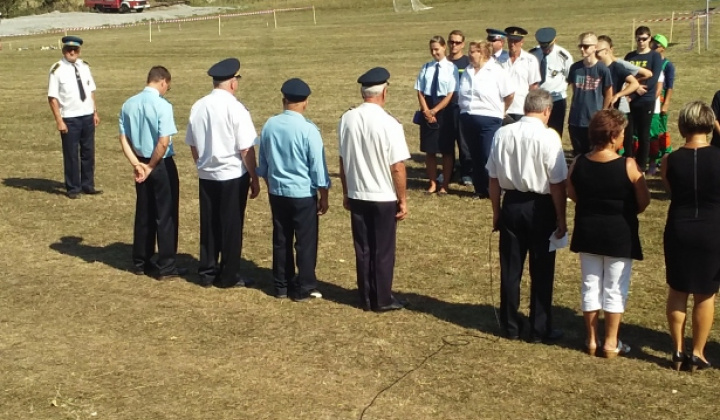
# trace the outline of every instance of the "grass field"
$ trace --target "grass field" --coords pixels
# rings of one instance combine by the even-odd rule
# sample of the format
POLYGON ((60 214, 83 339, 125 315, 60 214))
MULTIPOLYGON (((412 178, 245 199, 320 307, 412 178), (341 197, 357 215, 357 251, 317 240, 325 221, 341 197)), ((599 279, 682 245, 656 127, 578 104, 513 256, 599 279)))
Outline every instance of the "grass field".
MULTIPOLYGON (((717 370, 679 375, 666 367, 670 344, 664 313, 665 292, 662 234, 668 202, 657 178, 649 179, 654 200, 641 219, 641 233, 646 259, 636 264, 621 338, 634 346, 631 357, 614 360, 591 358, 582 352, 584 329, 579 304, 579 261, 567 249, 558 253, 555 295, 557 325, 565 329, 566 337, 554 347, 501 340, 493 309, 499 301, 496 236, 491 236, 490 202, 469 200, 470 190, 453 184, 454 194, 444 198, 423 196, 425 181, 415 126, 409 122, 417 104, 412 86, 420 66, 429 59, 427 39, 459 27, 472 39, 485 37, 484 28, 521 25, 532 33, 541 26, 556 26, 560 43, 576 55, 576 35, 588 30, 613 36, 620 56, 630 49, 632 19, 660 18, 705 6, 703 2, 605 0, 583 6, 569 1, 456 2, 423 0, 436 8, 422 13, 395 14, 390 1, 373 0, 342 8, 338 1, 317 2, 317 25, 313 25, 311 12, 280 13, 276 30, 271 15, 226 19, 218 37, 216 21, 163 25, 148 43, 148 27, 80 32, 86 43, 82 55, 92 66, 102 122, 97 131, 97 184, 106 194, 69 201, 63 194, 61 145, 46 101, 47 71, 60 54, 38 48, 57 43, 57 34, 12 39, 13 47, 28 46, 28 51, 0 51, 0 180, 0 266, 4 267, 0 284, 0 419, 562 419, 717 419, 717 370), (123 101, 143 88, 148 68, 160 63, 173 73, 172 101, 179 132, 175 140, 181 183, 180 260, 193 271, 197 266, 199 232, 197 178, 188 149, 183 142, 190 105, 212 88, 206 69, 229 55, 241 58, 243 75, 239 97, 250 110, 257 128, 281 109, 279 86, 289 77, 302 77, 313 88, 308 115, 322 130, 333 183, 330 212, 322 218, 318 272, 325 299, 302 305, 271 298, 271 222, 266 194, 248 204, 243 254, 248 273, 259 280, 260 288, 243 290, 203 289, 183 280, 161 283, 129 273, 135 193, 130 170, 117 141, 117 115, 123 101), (392 73, 387 109, 404 123, 413 160, 409 162, 409 218, 399 226, 395 289, 412 304, 409 310, 381 315, 356 309, 354 261, 348 214, 342 210, 335 128, 341 113, 360 102, 356 76, 380 64, 392 73)), ((689 22, 677 22, 668 55, 678 68, 673 110, 693 99, 710 100, 716 88, 717 49, 703 54, 689 50, 689 22)), ((720 362, 720 335, 714 330, 705 355, 720 362)), ((669 33, 669 22, 649 24, 653 32, 669 33)), ((296 1, 255 3, 258 9, 279 4, 306 5, 296 1)), ((720 38, 713 27, 710 44, 720 49, 720 38)), ((681 144, 673 113, 673 144, 681 144)))

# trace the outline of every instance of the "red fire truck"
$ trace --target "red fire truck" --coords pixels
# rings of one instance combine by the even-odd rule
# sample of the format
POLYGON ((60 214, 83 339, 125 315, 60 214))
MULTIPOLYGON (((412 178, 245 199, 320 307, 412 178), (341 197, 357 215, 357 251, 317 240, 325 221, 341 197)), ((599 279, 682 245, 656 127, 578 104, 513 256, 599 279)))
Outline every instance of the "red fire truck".
POLYGON ((148 1, 146 0, 84 0, 85 7, 95 9, 100 12, 109 11, 117 11, 120 13, 126 13, 134 10, 139 13, 149 6, 148 1))

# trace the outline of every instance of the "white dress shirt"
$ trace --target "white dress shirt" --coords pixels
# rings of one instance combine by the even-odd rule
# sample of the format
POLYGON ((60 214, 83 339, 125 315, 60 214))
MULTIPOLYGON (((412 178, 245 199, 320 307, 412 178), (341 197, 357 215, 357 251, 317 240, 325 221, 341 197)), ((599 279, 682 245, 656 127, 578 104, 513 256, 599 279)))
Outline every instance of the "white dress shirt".
POLYGON ((477 71, 471 65, 463 72, 458 89, 458 102, 461 113, 498 118, 503 118, 505 114, 504 98, 514 93, 514 87, 508 73, 496 61, 490 60, 484 64, 482 68, 477 71))
POLYGON ((508 114, 524 114, 524 103, 529 90, 530 85, 537 83, 541 80, 538 61, 533 55, 521 49, 519 57, 513 62, 511 57, 501 65, 509 72, 511 79, 515 86, 514 98, 512 103, 508 110, 508 114))
POLYGON ((494 136, 490 154, 486 166, 489 176, 497 179, 501 188, 505 190, 516 190, 522 192, 532 192, 540 194, 550 194, 550 184, 558 184, 566 179, 568 170, 560 137, 556 131, 547 127, 538 118, 524 116, 516 123, 501 127, 494 136))
POLYGON ((188 145, 196 148, 199 156, 197 163, 198 175, 200 179, 223 181, 238 178, 244 175, 246 171, 240 152, 253 147, 257 140, 257 133, 248 110, 228 91, 221 89, 214 89, 211 93, 197 101, 191 109, 185 141, 188 145))
POLYGON ((564 48, 554 44, 552 51, 545 56, 546 68, 545 82, 540 85, 541 89, 549 91, 555 101, 567 98, 567 86, 568 88, 567 78, 570 68, 574 61, 571 54, 564 48))
POLYGON ((438 62, 434 60, 425 64, 421 69, 415 82, 414 89, 421 92, 427 96, 431 96, 432 81, 436 70, 436 64, 439 64, 438 87, 437 97, 444 97, 451 93, 456 93, 459 76, 458 68, 451 62, 445 58, 438 62))

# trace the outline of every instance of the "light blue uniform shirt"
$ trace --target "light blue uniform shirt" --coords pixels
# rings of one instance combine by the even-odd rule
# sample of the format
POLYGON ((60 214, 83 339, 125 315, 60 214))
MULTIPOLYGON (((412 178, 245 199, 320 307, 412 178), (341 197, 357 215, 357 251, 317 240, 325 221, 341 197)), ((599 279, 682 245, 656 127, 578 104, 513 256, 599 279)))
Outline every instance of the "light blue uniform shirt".
POLYGON ((415 82, 414 89, 422 92, 427 96, 431 96, 432 81, 436 70, 436 64, 439 64, 438 87, 437 97, 444 97, 451 93, 456 93, 459 79, 459 73, 457 67, 451 62, 444 57, 441 61, 437 62, 434 60, 425 64, 421 69, 415 82))
POLYGON ((315 196, 318 188, 330 188, 330 181, 324 153, 324 145, 318 128, 299 113, 292 111, 287 110, 268 119, 261 132, 259 151, 259 163, 256 171, 259 176, 265 178, 268 182, 269 194, 292 198, 305 198, 315 196))
MULTIPOLYGON (((119 118, 119 132, 127 137, 136 154, 141 157, 150 158, 160 137, 171 136, 177 133, 177 129, 175 125, 172 106, 167 100, 160 96, 159 91, 151 87, 145 87, 143 91, 129 99, 123 104, 119 118)), ((171 141, 164 157, 174 156, 174 151, 171 141)))

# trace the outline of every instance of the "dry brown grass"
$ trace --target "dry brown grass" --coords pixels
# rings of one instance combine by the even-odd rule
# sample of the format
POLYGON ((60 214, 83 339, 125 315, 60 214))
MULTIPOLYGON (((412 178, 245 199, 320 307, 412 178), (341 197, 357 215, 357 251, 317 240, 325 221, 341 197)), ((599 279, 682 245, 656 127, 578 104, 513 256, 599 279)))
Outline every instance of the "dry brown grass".
MULTIPOLYGON (((410 161, 410 218, 400 225, 395 288, 413 304, 409 310, 382 316, 355 309, 354 261, 347 213, 341 207, 338 178, 331 196, 331 211, 322 218, 318 272, 326 299, 302 305, 270 298, 271 226, 267 199, 263 196, 248 205, 244 251, 248 272, 261 281, 258 290, 204 290, 184 281, 162 283, 129 274, 134 194, 130 171, 116 140, 116 116, 123 101, 141 89, 149 66, 165 64, 173 74, 172 100, 180 132, 175 141, 181 180, 181 261, 195 269, 198 250, 197 182, 189 153, 182 141, 190 105, 212 87, 204 72, 212 63, 227 56, 241 57, 243 74, 240 97, 251 111, 257 127, 280 109, 279 85, 288 77, 303 77, 314 89, 308 114, 323 131, 331 173, 337 173, 336 123, 344 110, 360 102, 355 78, 367 68, 384 64, 392 73, 388 110, 404 122, 411 151, 418 152, 417 129, 408 122, 416 105, 411 85, 421 64, 428 60, 427 38, 462 27, 472 39, 484 36, 484 27, 518 24, 532 30, 550 24, 559 28, 559 43, 574 51, 575 35, 589 29, 629 41, 631 18, 669 16, 675 2, 610 0, 577 10, 557 0, 547 2, 513 1, 503 10, 485 2, 427 2, 437 7, 423 14, 393 14, 390 7, 347 11, 318 9, 318 25, 313 27, 309 13, 281 14, 277 31, 267 17, 228 19, 219 38, 215 22, 163 26, 148 44, 146 28, 85 32, 84 57, 94 66, 102 124, 97 133, 97 184, 106 194, 70 202, 62 194, 62 163, 59 142, 45 99, 46 73, 58 53, 38 50, 55 42, 55 36, 35 36, 11 41, 35 49, 0 52, 0 147, 3 163, 0 169, 0 266, 4 267, 0 293, 0 419, 356 419, 379 392, 434 355, 376 399, 364 419, 616 419, 715 418, 717 371, 679 375, 665 367, 669 345, 664 316, 665 289, 661 237, 668 203, 656 180, 651 180, 654 200, 640 221, 646 260, 636 264, 622 337, 636 348, 630 358, 610 361, 590 358, 581 352, 584 333, 579 307, 578 260, 566 250, 558 254, 555 300, 557 322, 567 337, 555 347, 500 340, 492 307, 498 303, 497 277, 491 282, 489 260, 497 261, 496 245, 489 255, 490 203, 470 201, 464 188, 445 198, 422 196, 423 165, 410 161)), ((694 98, 710 99, 715 90, 716 52, 699 55, 687 51, 688 24, 677 25, 674 38, 681 42, 668 51, 679 70, 674 109, 694 98)), ((720 361, 718 334, 713 331, 706 355, 720 361)), ((656 24, 650 27, 667 33, 669 24, 656 24)))

